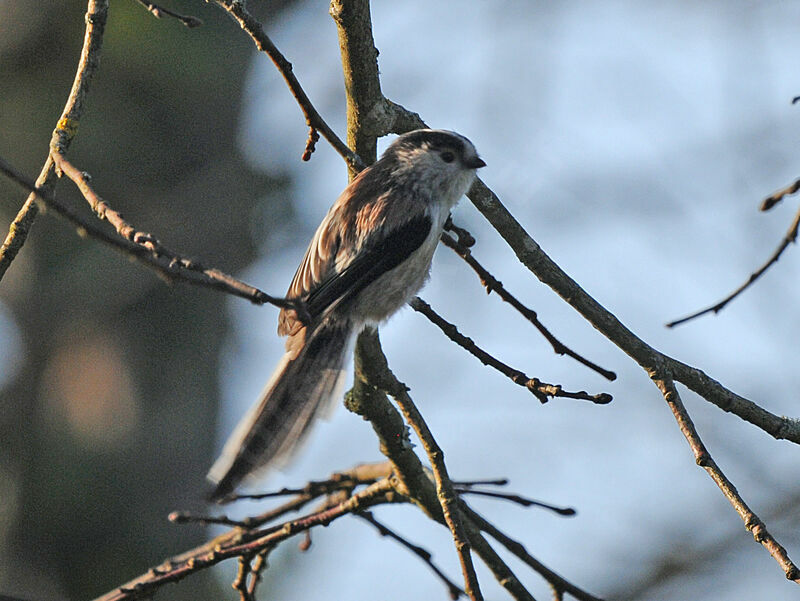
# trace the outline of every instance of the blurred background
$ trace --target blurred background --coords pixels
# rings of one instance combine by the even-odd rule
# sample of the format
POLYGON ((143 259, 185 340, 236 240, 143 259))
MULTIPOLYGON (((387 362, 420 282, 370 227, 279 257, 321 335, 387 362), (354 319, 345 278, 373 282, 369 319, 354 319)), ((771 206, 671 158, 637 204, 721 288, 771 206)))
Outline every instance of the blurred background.
MULTIPOLYGON (((799 176, 800 109, 789 103, 800 91, 800 4, 789 2, 474 2, 373 2, 374 30, 385 94, 438 126, 470 136, 489 166, 480 174, 543 248, 592 295, 653 346, 697 367, 776 414, 798 415, 799 258, 794 247, 756 286, 719 314, 668 331, 662 324, 718 300, 739 284, 774 250, 792 218, 794 198, 765 214, 757 212, 760 199, 799 176)), ((187 286, 168 286, 150 272, 44 215, 0 286, 0 592, 44 600, 92 598, 212 534, 202 528, 170 525, 165 516, 173 509, 203 510, 204 474, 236 421, 256 397, 282 351, 274 309, 187 286)), ((415 312, 403 311, 381 330, 385 349, 396 375, 408 384, 458 479, 509 477, 512 491, 578 510, 573 519, 477 498, 473 505, 554 570, 593 593, 612 599, 793 599, 798 594, 694 460, 659 393, 643 372, 527 272, 466 200, 453 217, 479 239, 473 253, 567 345, 620 375, 612 384, 552 350, 519 316, 485 292, 462 261, 442 247, 423 297, 482 346, 533 377, 616 397, 609 407, 556 399, 545 405, 453 346, 415 312)), ((347 180, 343 163, 322 141, 309 164, 299 161, 307 134, 301 114, 272 66, 218 8, 186 0, 165 6, 201 17, 206 25, 190 31, 173 20, 157 21, 133 1, 112 3, 100 67, 70 158, 93 175, 96 189, 134 224, 180 250, 276 294, 284 291, 314 229, 347 180)), ((46 157, 48 140, 71 86, 83 35, 83 2, 0 2, 0 154, 33 178, 46 157)), ((273 554, 260 594, 277 599, 374 598, 445 598, 445 589, 418 560, 359 521, 342 520, 314 533, 310 552, 288 543, 273 554)), ((684 400, 713 456, 796 562, 800 560, 798 451, 687 393, 684 400)), ((249 2, 334 130, 344 133, 344 97, 335 28, 324 2, 249 2)), ((252 486, 257 490, 296 486, 360 462, 381 459, 370 426, 338 407, 286 470, 252 486)), ((454 579, 460 574, 449 534, 407 507, 386 507, 375 515, 433 553, 454 579)), ((166 589, 172 599, 230 597, 235 565, 231 563, 166 589)), ((1 218, 9 224, 26 194, 0 180, 1 218)), ((512 560, 511 565, 539 599, 550 595, 542 580, 512 560)), ((58 189, 61 199, 83 209, 84 202, 65 181, 58 189)), ((487 574, 481 573, 487 599, 506 598, 487 574)), ((244 515, 261 507, 250 503, 236 509, 244 515)))

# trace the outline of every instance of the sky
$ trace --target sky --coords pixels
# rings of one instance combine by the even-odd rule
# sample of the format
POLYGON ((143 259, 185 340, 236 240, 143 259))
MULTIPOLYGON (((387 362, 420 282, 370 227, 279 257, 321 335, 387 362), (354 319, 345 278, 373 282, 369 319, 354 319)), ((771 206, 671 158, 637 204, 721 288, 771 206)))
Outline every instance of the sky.
MULTIPOLYGON (((797 178, 800 111, 790 100, 799 93, 800 4, 785 2, 473 2, 373 2, 373 24, 384 95, 421 115, 431 126, 456 130, 472 140, 487 163, 480 175, 546 252, 586 290, 650 345, 698 368, 776 414, 796 415, 798 314, 797 251, 793 247, 756 286, 720 313, 669 331, 663 324, 723 298, 768 257, 790 224, 796 200, 790 198, 767 214, 757 212, 760 199, 797 178)), ((478 498, 473 505, 560 574, 597 595, 643 599, 789 599, 797 594, 694 459, 659 392, 642 371, 516 261, 513 254, 467 200, 462 200, 453 218, 477 237, 474 254, 568 346, 619 375, 612 384, 553 350, 526 322, 494 296, 487 296, 467 266, 444 246, 437 251, 430 281, 420 295, 479 344, 529 375, 573 389, 612 393, 615 401, 607 406, 557 399, 546 405, 452 345, 423 318, 407 308, 381 328, 384 349, 397 376, 406 383, 446 455, 450 474, 457 479, 509 477, 511 491, 578 510, 573 519, 478 498), (692 560, 698 565, 654 590, 640 587, 647 574, 666 560, 692 560)), ((257 55, 249 78, 241 129, 241 145, 252 163, 270 174, 290 176, 296 221, 263 244, 263 258, 242 277, 275 294, 285 290, 315 228, 347 181, 343 162, 322 140, 310 163, 300 161, 307 133, 301 114, 269 60, 257 55)), ((315 533, 313 549, 303 556, 290 544, 271 557, 276 599, 373 598, 445 598, 446 590, 416 558, 359 522, 342 521, 315 533)), ((713 457, 795 560, 800 560, 800 540, 788 500, 798 497, 798 451, 683 390, 684 401, 713 457)), ((335 27, 323 2, 305 2, 284 14, 269 30, 322 116, 344 138, 344 96, 335 27)), ((277 313, 230 302, 235 325, 223 371, 226 405, 219 445, 257 395, 284 349, 275 332, 277 313)), ((317 425, 295 462, 259 487, 295 486, 359 462, 381 460, 370 426, 338 406, 329 420, 317 425)), ((437 562, 455 579, 460 574, 449 534, 408 508, 389 507, 375 515, 433 553, 437 562)), ((537 598, 550 596, 544 581, 512 560, 511 565, 537 598)), ((488 599, 506 598, 484 570, 479 573, 488 599)), ((256 219, 264 229, 276 224, 272 208, 256 219)))

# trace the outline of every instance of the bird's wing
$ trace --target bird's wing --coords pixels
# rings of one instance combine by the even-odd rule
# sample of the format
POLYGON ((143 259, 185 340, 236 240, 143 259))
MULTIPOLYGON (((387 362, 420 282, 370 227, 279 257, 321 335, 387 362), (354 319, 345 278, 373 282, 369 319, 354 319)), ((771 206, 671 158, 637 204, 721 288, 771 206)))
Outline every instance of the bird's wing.
POLYGON ((373 240, 367 240, 354 259, 339 271, 332 271, 308 293, 304 299, 310 315, 321 315, 334 307, 347 302, 382 275, 399 265, 420 247, 430 233, 432 221, 428 215, 421 214, 410 219, 397 228, 373 240))
MULTIPOLYGON (((429 234, 432 226, 432 219, 427 214, 418 214, 406 220, 398 227, 387 232, 382 228, 366 239, 352 260, 337 269, 337 255, 343 245, 354 246, 357 233, 348 231, 340 226, 344 223, 353 223, 355 220, 345 220, 340 212, 332 210, 320 226, 310 244, 289 288, 288 297, 303 300, 312 319, 316 319, 355 296, 377 278, 400 264, 420 247, 429 234)), ((282 310, 279 320, 279 335, 294 333, 298 315, 292 310, 282 310)))

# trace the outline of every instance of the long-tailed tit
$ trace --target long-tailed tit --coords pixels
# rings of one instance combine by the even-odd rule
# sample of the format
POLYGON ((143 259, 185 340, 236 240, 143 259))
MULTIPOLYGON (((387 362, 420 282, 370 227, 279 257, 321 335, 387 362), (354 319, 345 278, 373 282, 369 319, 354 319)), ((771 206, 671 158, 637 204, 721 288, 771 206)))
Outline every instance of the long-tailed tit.
POLYGON ((375 164, 361 172, 341 194, 319 226, 290 285, 287 297, 304 301, 310 319, 303 323, 293 309, 280 311, 278 333, 287 337, 286 351, 258 401, 239 423, 208 475, 215 487, 209 498, 217 501, 229 495, 248 474, 288 457, 309 428, 316 414, 330 401, 340 380, 350 340, 366 325, 381 322, 393 314, 415 295, 428 278, 432 257, 451 209, 471 185, 478 168, 485 166, 469 139, 450 131, 422 129, 399 136, 375 164))

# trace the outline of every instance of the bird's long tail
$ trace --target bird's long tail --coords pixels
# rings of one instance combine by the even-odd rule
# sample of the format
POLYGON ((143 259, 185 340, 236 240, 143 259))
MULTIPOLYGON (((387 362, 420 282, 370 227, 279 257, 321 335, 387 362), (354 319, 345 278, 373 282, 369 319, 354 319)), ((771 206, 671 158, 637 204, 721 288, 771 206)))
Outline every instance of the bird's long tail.
POLYGON ((352 330, 351 324, 322 322, 306 339, 298 353, 286 352, 266 386, 260 399, 244 417, 226 443, 220 456, 211 468, 207 476, 214 486, 208 500, 219 501, 231 494, 241 481, 252 473, 285 460, 294 452, 319 410, 327 405, 338 388, 343 375, 342 369, 352 330))

